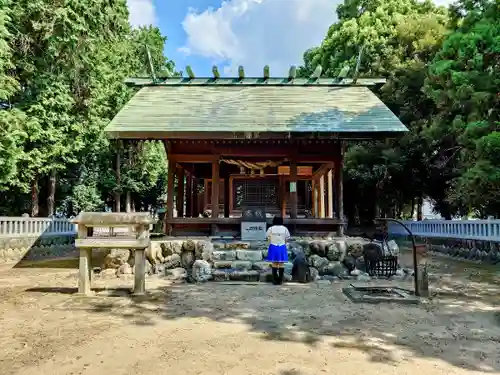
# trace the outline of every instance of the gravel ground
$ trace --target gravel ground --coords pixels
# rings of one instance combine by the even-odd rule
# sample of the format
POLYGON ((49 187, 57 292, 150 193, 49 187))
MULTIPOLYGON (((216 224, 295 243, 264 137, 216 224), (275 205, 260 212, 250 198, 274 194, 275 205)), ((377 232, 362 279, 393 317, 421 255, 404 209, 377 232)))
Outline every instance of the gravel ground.
MULTIPOLYGON (((436 260, 430 263, 431 300, 419 305, 371 304, 355 304, 346 299, 340 289, 350 282, 316 283, 305 285, 288 284, 278 287, 266 284, 248 285, 240 283, 173 284, 165 279, 149 277, 146 285, 151 294, 141 299, 131 298, 125 289, 132 287, 133 279, 95 278, 95 288, 107 288, 87 298, 75 296, 76 270, 71 268, 57 268, 55 263, 44 264, 44 268, 16 268, 0 264, 0 374, 47 375, 93 374, 97 375, 154 374, 308 375, 329 374, 407 374, 416 375, 500 373, 500 326, 499 311, 500 281, 497 270, 448 261, 436 260)), ((411 289, 411 281, 396 284, 411 289)))

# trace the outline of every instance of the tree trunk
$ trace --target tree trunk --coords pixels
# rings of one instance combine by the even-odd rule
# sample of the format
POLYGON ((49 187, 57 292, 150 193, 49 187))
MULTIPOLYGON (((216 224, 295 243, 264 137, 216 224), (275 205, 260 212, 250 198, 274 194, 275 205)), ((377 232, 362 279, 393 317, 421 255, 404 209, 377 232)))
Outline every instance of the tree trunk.
POLYGON ((411 201, 411 208, 410 215, 410 219, 413 220, 415 212, 415 198, 413 197, 411 201))
POLYGON ((423 197, 421 196, 418 197, 417 208, 417 221, 421 221, 423 218, 423 197))
POLYGON ((132 205, 131 192, 127 191, 129 192, 126 192, 126 196, 125 207, 127 213, 130 213, 131 211, 132 205))
POLYGON ((37 217, 39 214, 39 191, 38 180, 38 176, 35 176, 32 182, 31 191, 31 217, 37 217))
POLYGON ((47 216, 50 217, 54 215, 55 211, 55 203, 56 183, 57 179, 56 170, 52 169, 49 178, 48 194, 47 201, 47 216))

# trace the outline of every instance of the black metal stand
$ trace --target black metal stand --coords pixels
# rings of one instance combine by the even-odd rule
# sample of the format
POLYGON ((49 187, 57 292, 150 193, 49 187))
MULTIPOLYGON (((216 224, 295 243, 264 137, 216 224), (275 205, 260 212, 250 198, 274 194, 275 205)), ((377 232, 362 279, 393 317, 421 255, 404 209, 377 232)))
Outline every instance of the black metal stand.
POLYGON ((420 296, 420 293, 418 281, 418 272, 417 253, 415 240, 413 235, 411 231, 404 223, 399 220, 390 218, 376 218, 375 221, 382 222, 393 222, 398 224, 402 226, 408 233, 411 239, 413 248, 413 258, 414 280, 414 288, 415 296, 420 296))

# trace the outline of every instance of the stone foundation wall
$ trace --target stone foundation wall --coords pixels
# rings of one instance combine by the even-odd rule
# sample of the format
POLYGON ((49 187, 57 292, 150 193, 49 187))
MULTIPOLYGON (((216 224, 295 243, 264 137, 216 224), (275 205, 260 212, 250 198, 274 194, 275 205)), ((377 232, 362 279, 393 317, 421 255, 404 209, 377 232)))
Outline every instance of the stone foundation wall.
POLYGON ((67 256, 74 253, 75 249, 74 245, 75 235, 63 234, 65 235, 33 236, 25 235, 8 237, 4 236, 0 237, 0 263, 11 262, 18 262, 21 260, 39 260, 67 256))
MULTIPOLYGON (((196 282, 212 280, 217 281, 270 281, 271 277, 270 263, 265 260, 267 256, 267 242, 249 242, 234 240, 215 240, 199 239, 172 239, 154 240, 146 255, 148 260, 145 272, 181 281, 190 280, 196 282)), ((309 269, 310 276, 309 281, 351 279, 366 281, 371 279, 366 270, 364 262, 365 251, 384 251, 382 247, 361 238, 333 238, 327 239, 297 238, 288 244, 289 262, 284 264, 285 278, 289 282, 292 278, 293 260, 298 257, 302 257, 304 266, 309 269)), ((116 252, 105 255, 101 268, 94 270, 99 273, 120 275, 133 273, 134 257, 127 251, 116 252)), ((398 269, 395 276, 403 278, 409 274, 406 270, 398 269)), ((385 249, 397 253, 384 255, 397 255, 399 249, 385 249)), ((100 263, 94 262, 95 267, 100 263)))
MULTIPOLYGON (((420 237, 416 236, 415 240, 417 244, 428 243, 430 253, 435 256, 440 256, 451 257, 462 260, 473 261, 478 263, 493 264, 500 264, 500 243, 496 242, 473 240, 467 240, 453 239, 420 237)), ((396 242, 401 246, 407 248, 411 248, 412 244, 410 238, 406 236, 395 237, 396 242)))

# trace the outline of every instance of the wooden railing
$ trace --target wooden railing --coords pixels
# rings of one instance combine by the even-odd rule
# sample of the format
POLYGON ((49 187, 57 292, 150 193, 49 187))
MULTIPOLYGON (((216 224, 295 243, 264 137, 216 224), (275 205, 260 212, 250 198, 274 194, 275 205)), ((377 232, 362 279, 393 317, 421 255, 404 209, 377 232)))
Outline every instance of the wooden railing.
POLYGON ((41 218, 19 217, 0 217, 0 237, 31 236, 60 235, 72 235, 77 233, 76 226, 66 219, 52 218, 41 218))
MULTIPOLYGON (((453 239, 474 240, 496 242, 500 242, 500 220, 434 220, 412 221, 404 221, 404 224, 408 226, 414 236, 433 238, 453 239)), ((389 234, 395 236, 406 236, 407 234, 403 227, 395 223, 389 223, 389 234)))

